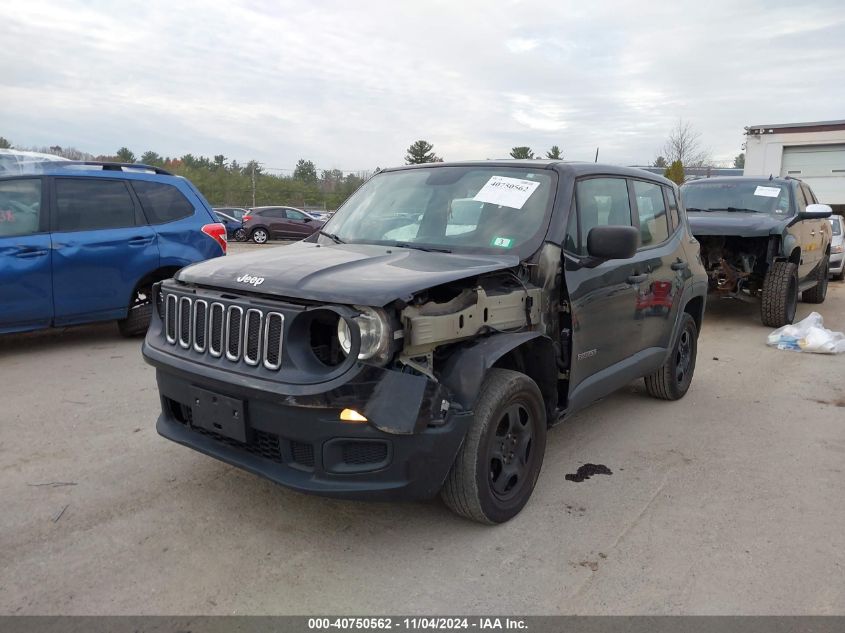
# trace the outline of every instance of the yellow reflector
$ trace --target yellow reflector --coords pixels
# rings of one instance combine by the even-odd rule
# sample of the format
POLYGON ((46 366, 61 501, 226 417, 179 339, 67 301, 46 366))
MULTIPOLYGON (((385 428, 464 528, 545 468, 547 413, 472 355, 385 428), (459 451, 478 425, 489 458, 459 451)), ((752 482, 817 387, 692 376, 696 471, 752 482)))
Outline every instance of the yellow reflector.
POLYGON ((368 422, 367 418, 356 411, 352 409, 346 408, 341 411, 340 416, 340 421, 355 422, 368 422))

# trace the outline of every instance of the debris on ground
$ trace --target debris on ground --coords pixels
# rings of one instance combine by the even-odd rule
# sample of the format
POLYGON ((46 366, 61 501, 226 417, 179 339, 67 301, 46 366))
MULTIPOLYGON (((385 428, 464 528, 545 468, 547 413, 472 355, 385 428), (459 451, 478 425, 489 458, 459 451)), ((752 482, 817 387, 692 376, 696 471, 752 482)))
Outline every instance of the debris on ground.
POLYGON ((73 486, 77 485, 77 482, 73 482, 53 481, 54 482, 34 483, 27 483, 28 486, 37 487, 56 487, 73 486))
POLYGON ((827 354, 845 353, 845 334, 826 329, 823 324, 823 317, 817 312, 812 312, 809 316, 795 324, 783 326, 770 333, 767 340, 767 344, 781 350, 786 350, 827 354))
POLYGON ((54 515, 52 519, 53 523, 56 523, 63 515, 69 506, 69 504, 66 504, 59 512, 54 515))
POLYGON ((588 463, 579 467, 576 473, 568 474, 565 475, 565 480, 576 482, 581 482, 596 474, 613 475, 612 471, 607 466, 588 463))

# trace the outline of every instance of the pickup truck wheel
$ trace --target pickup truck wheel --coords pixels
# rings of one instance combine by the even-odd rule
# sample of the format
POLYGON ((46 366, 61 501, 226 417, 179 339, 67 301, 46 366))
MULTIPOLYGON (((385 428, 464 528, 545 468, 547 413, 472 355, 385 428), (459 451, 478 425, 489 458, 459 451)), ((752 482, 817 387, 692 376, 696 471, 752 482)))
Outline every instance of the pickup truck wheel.
POLYGON ((258 228, 252 231, 251 237, 254 242, 258 244, 263 244, 267 242, 268 238, 268 234, 266 230, 262 228, 258 228))
POLYGON ((817 285, 812 288, 802 293, 802 300, 807 303, 819 304, 825 301, 828 286, 829 270, 829 258, 825 255, 823 259, 819 264, 816 270, 817 285))
POLYGON ((798 297, 798 287, 797 264, 780 261, 771 264, 763 282, 761 305, 761 316, 763 324, 770 327, 780 327, 792 323, 795 317, 798 297))
POLYGON ((683 397, 688 390, 692 380, 695 368, 697 352, 697 339, 698 333, 695 321, 690 314, 685 312, 681 318, 681 327, 673 348, 670 354, 660 369, 644 378, 647 392, 653 397, 666 400, 677 400, 683 397))
POLYGON ((545 450, 547 422, 544 401, 537 384, 524 374, 510 370, 491 369, 485 379, 475 406, 475 417, 441 491, 442 500, 454 512, 464 517, 486 524, 503 523, 518 514, 530 498, 540 471, 545 450))
POLYGON ((126 318, 117 322, 119 331, 123 337, 133 337, 142 336, 146 333, 150 323, 152 312, 152 287, 145 287, 136 290, 126 318))

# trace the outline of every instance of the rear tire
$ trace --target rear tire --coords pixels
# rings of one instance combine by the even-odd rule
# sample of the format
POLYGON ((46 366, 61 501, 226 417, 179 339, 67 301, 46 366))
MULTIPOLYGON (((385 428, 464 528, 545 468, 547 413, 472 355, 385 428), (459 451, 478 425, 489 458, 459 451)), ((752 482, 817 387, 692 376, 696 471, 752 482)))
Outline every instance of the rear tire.
POLYGON ((779 261, 771 264, 763 282, 761 305, 761 317, 764 325, 775 328, 790 324, 794 321, 797 306, 798 294, 798 286, 797 265, 790 262, 779 261))
POLYGON ((520 512, 530 498, 540 471, 545 450, 547 425, 546 408, 540 390, 534 381, 522 373, 503 369, 491 369, 484 380, 475 407, 475 417, 441 491, 441 499, 455 513, 472 520, 488 524, 496 524, 506 522, 520 512))
POLYGON ((825 255, 823 259, 819 264, 816 270, 817 285, 812 288, 802 293, 802 300, 807 303, 820 304, 825 301, 828 284, 829 272, 829 258, 825 255))
POLYGON ((683 397, 688 390, 692 380, 695 368, 697 353, 697 342, 698 330, 694 319, 689 313, 683 312, 681 319, 679 332, 671 352, 661 368, 644 378, 646 390, 653 397, 666 400, 677 400, 683 397))
POLYGON ((145 335, 150 323, 152 312, 152 287, 146 287, 136 290, 126 318, 118 321, 117 323, 120 334, 126 338, 141 336, 145 335))
POLYGON ((267 242, 269 236, 266 230, 262 228, 257 228, 252 231, 251 237, 253 241, 258 244, 263 244, 267 242))
POLYGON ((235 230, 233 237, 235 241, 242 242, 246 240, 246 233, 244 229, 240 228, 235 230))

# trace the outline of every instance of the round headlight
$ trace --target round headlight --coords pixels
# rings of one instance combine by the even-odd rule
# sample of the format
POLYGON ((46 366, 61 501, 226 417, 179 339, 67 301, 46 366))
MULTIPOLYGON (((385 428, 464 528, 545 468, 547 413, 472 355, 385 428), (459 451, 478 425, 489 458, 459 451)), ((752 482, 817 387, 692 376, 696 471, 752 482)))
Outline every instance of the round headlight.
MULTIPOLYGON (((361 314, 353 318, 359 327, 360 335, 360 348, 358 356, 358 360, 367 360, 379 356, 385 356, 389 349, 390 337, 389 324, 386 317, 381 311, 368 307, 354 306, 361 314)), ((343 353, 348 355, 350 351, 352 338, 347 322, 341 318, 338 322, 337 333, 339 344, 343 353)))

